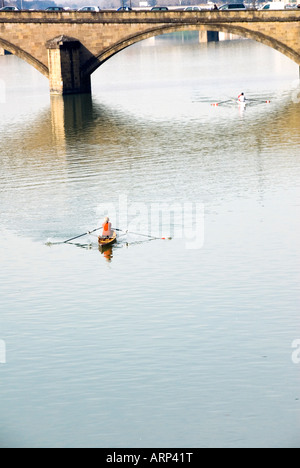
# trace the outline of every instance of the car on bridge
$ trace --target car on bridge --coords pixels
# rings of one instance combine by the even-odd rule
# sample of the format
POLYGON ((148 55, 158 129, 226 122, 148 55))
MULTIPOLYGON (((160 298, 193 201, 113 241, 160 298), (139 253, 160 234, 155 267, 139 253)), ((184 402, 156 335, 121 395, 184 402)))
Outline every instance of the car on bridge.
POLYGON ((53 11, 55 12, 60 11, 64 11, 66 10, 62 7, 53 6, 46 8, 45 12, 46 11, 53 11))
POLYGON ((183 10, 186 11, 199 11, 202 9, 196 6, 190 6, 188 7, 187 7, 183 10))
POLYGON ((168 11, 170 10, 166 7, 162 7, 157 6, 153 7, 152 6, 151 11, 168 11))
POLYGON ((237 10, 245 10, 246 8, 246 6, 242 3, 231 3, 223 5, 219 8, 219 10, 224 11, 224 10, 228 11, 228 10, 232 11, 237 10))
POLYGON ((19 9, 17 7, 13 6, 6 6, 1 8, 0 7, 0 11, 19 11, 19 9))
POLYGON ((100 12, 101 10, 101 8, 97 6, 86 6, 84 7, 83 7, 79 9, 78 8, 78 12, 100 12))
POLYGON ((286 6, 285 2, 277 2, 274 1, 267 3, 260 8, 258 9, 263 10, 282 10, 286 9, 287 4, 286 6))

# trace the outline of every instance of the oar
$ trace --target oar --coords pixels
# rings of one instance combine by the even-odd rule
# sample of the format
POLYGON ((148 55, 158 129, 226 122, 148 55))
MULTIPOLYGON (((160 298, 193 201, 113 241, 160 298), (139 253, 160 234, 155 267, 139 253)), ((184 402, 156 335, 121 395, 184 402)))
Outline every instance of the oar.
POLYGON ((127 233, 144 237, 155 240, 172 240, 172 238, 171 237, 165 238, 167 237, 157 237, 144 234, 141 233, 131 232, 116 228, 112 229, 118 231, 119 231, 127 233))
POLYGON ((263 103, 270 104, 271 102, 270 100, 266 100, 251 98, 247 99, 250 101, 261 103, 263 103))
POLYGON ((103 228, 97 228, 93 230, 80 235, 74 237, 61 242, 54 242, 56 243, 49 242, 48 245, 53 245, 64 244, 80 238, 85 236, 89 234, 91 234, 103 228))
POLYGON ((211 106, 216 107, 218 106, 232 101, 232 99, 227 99, 229 100, 226 100, 218 102, 211 103, 211 106))
POLYGON ((91 234, 103 228, 101 227, 99 228, 97 228, 91 231, 86 232, 86 233, 80 235, 64 241, 63 243, 67 243, 77 239, 85 236, 89 234, 91 234))

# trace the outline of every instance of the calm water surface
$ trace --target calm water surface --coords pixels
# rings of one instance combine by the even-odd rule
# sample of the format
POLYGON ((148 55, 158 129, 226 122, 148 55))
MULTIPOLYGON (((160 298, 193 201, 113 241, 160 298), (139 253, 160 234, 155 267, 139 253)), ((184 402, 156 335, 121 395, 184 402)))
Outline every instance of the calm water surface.
POLYGON ((0 364, 0 446, 36 447, 232 447, 261 446, 300 447, 300 365, 292 362, 293 341, 300 338, 299 315, 299 280, 300 184, 298 66, 279 53, 253 42, 243 40, 204 45, 183 42, 179 40, 163 39, 134 46, 114 57, 93 75, 93 97, 49 98, 47 80, 27 64, 12 56, 0 57, 1 103, 0 137, 1 145, 0 172, 1 240, 0 301, 1 307, 0 338, 6 347, 6 364, 0 364), (124 237, 108 256, 99 252, 92 235, 80 240, 80 245, 46 245, 48 241, 56 242, 97 227, 107 205, 111 209, 114 223, 125 229, 175 237, 172 241, 150 241, 132 234, 124 237), (204 247, 188 249, 185 240, 173 235, 183 222, 178 214, 156 225, 149 217, 152 207, 167 205, 204 204, 204 247), (213 108, 211 103, 234 98, 242 91, 254 100, 244 111, 232 102, 213 108), (124 200, 128 200, 127 225, 122 224, 124 200))

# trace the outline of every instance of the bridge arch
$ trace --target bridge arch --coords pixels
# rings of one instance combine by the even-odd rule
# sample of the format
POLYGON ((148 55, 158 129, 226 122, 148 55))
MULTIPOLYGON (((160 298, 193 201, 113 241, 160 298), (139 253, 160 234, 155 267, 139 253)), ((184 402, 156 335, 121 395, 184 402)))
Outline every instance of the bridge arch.
POLYGON ((117 13, 113 11, 104 10, 98 13, 29 11, 11 12, 0 12, 0 46, 24 60, 48 78, 51 94, 87 93, 91 91, 90 80, 91 74, 113 56, 126 48, 145 39, 168 33, 179 31, 221 31, 236 34, 264 44, 284 54, 300 66, 300 10, 264 11, 249 10, 243 11, 201 11, 197 12, 173 11, 161 12, 137 11, 117 13))
POLYGON ((47 77, 48 79, 49 77, 49 69, 42 63, 34 57, 19 47, 15 45, 0 37, 0 47, 1 47, 16 56, 22 59, 35 68, 41 73, 47 77))
POLYGON ((251 39, 268 46, 282 53, 295 62, 300 66, 300 55, 295 51, 283 43, 260 32, 251 30, 244 27, 220 24, 214 24, 216 25, 202 26, 181 25, 167 26, 161 26, 157 28, 150 29, 141 33, 127 37, 97 54, 86 63, 83 66, 81 71, 83 75, 90 75, 95 72, 98 68, 115 55, 125 49, 134 44, 150 38, 169 33, 184 31, 216 31, 230 33, 246 38, 251 39))

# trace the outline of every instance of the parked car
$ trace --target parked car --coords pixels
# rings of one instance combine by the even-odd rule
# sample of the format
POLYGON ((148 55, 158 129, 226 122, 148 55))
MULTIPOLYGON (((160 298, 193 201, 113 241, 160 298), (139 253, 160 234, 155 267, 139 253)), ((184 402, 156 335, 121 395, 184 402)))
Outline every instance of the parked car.
POLYGON ((6 7, 2 7, 0 10, 1 11, 19 11, 19 9, 17 7, 13 6, 4 6, 6 7))
POLYGON ((161 7, 155 6, 157 7, 152 7, 151 11, 168 11, 170 10, 166 7, 161 7))
POLYGON ((63 7, 52 6, 47 8, 46 7, 46 11, 65 11, 63 7))
POLYGON ((286 6, 287 5, 283 2, 269 2, 261 7, 260 10, 284 10, 286 6))
POLYGON ((187 7, 183 10, 186 11, 199 11, 202 9, 196 6, 190 6, 188 7, 187 7))
POLYGON ((80 12, 100 12, 101 10, 101 8, 97 6, 87 6, 83 7, 77 10, 80 12))
POLYGON ((293 3, 289 3, 291 4, 285 4, 285 9, 291 10, 290 9, 294 10, 292 9, 297 9, 297 4, 293 3))
POLYGON ((220 10, 245 10, 246 8, 246 6, 242 3, 229 3, 231 4, 226 4, 221 6, 219 9, 220 10))
POLYGON ((132 11, 132 8, 131 7, 123 6, 125 7, 121 7, 116 10, 119 11, 128 11, 126 12, 131 11, 132 11))

